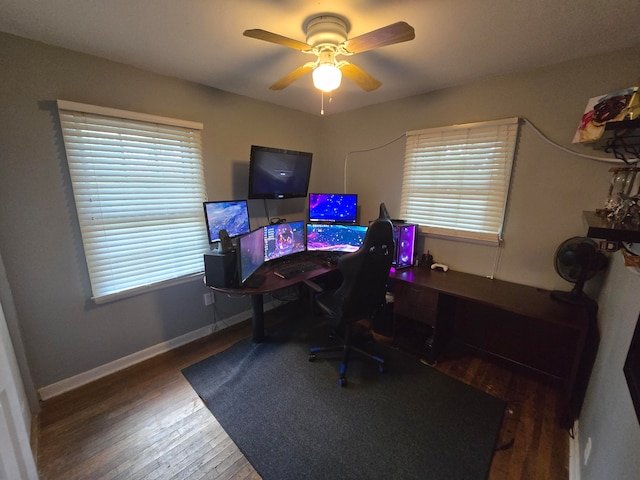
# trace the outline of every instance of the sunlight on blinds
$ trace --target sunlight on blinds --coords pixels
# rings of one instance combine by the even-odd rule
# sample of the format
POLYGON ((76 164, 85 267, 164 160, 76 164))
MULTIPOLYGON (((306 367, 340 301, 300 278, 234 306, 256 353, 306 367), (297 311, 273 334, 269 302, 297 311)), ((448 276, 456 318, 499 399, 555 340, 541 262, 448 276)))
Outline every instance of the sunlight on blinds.
POLYGON ((469 124, 407 132, 401 204, 401 218, 421 226, 422 231, 433 234, 497 243, 502 239, 502 231, 518 129, 518 118, 497 121, 469 124))
POLYGON ((202 206, 206 193, 204 182, 200 124, 67 102, 58 100, 59 113, 76 206, 94 300, 99 303, 147 289, 159 283, 194 274, 203 270, 202 254, 208 249, 202 206))

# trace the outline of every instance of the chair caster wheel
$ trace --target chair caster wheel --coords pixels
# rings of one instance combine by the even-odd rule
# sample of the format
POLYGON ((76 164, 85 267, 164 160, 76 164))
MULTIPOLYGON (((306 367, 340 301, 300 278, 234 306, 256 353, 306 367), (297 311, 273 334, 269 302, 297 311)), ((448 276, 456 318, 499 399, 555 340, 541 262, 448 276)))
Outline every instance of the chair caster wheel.
POLYGON ((340 387, 345 387, 347 384, 347 379, 345 378, 339 378, 339 380, 338 382, 340 387))
POLYGON ((316 357, 316 355, 314 354, 309 354, 308 359, 309 362, 311 362, 315 361, 316 357))

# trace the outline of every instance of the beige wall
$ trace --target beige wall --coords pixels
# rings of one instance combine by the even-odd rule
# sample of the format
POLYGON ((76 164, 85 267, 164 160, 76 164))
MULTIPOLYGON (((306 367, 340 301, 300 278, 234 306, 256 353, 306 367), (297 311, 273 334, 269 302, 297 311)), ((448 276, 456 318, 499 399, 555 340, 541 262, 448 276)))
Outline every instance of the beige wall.
MULTIPOLYGON (((44 387, 212 324, 214 320, 213 306, 204 307, 203 294, 206 290, 201 279, 177 286, 98 306, 90 300, 90 288, 55 104, 55 99, 61 99, 202 122, 206 181, 209 200, 246 198, 250 147, 253 143, 314 152, 319 152, 319 118, 171 78, 161 76, 105 60, 6 35, 0 34, 0 242, 3 257, 36 387, 44 387)), ((269 215, 303 218, 305 199, 268 201, 269 215)), ((228 298, 222 294, 216 304, 220 316, 226 317, 250 309, 248 299, 228 298)), ((253 228, 265 223, 264 202, 252 199, 249 205, 253 228)), ((323 169, 320 153, 314 159, 314 172, 323 169)))
MULTIPOLYGON (((571 140, 589 97, 636 84, 640 67, 638 48, 595 59, 572 62, 520 74, 506 76, 328 117, 322 126, 322 152, 331 168, 323 169, 323 182, 342 190, 344 159, 348 152, 372 149, 392 141, 410 130, 513 117, 526 118, 553 141, 583 154, 607 156, 581 145, 572 145, 571 140), (595 71, 613 73, 599 76, 595 71)), ((589 160, 565 153, 541 140, 530 126, 521 123, 519 140, 504 233, 504 249, 426 237, 421 239, 422 249, 429 249, 437 261, 448 264, 451 268, 483 275, 492 275, 497 258, 496 277, 540 287, 565 289, 570 286, 555 273, 553 263, 555 249, 565 238, 586 234, 581 211, 602 207, 607 192, 610 164, 589 160)), ((361 195, 363 220, 375 218, 378 203, 384 200, 394 217, 399 214, 404 137, 381 149, 348 155, 347 189, 361 195)))
MULTIPOLYGON (((210 199, 245 198, 247 165, 250 144, 264 144, 315 152, 311 191, 342 191, 344 159, 348 156, 347 190, 360 194, 362 222, 375 218, 379 202, 385 201, 394 216, 398 215, 403 157, 403 133, 408 130, 518 116, 529 120, 554 141, 583 153, 595 153, 581 146, 569 145, 588 97, 637 84, 640 67, 640 48, 502 77, 336 115, 318 116, 305 114, 103 60, 0 34, 0 249, 36 387, 47 386, 213 323, 213 309, 202 305, 203 284, 194 282, 99 306, 92 302, 54 102, 57 98, 204 122, 205 177, 210 199)), ((568 289, 572 286, 558 277, 553 268, 553 254, 561 240, 586 233, 580 212, 601 207, 607 190, 609 165, 569 155, 542 141, 528 125, 522 125, 502 249, 440 239, 421 238, 419 245, 455 269, 488 276, 498 259, 496 277, 546 288, 568 289)), ((581 451, 588 436, 594 436, 591 466, 583 469, 583 479, 611 478, 624 479, 639 478, 640 464, 628 445, 637 447, 640 429, 630 410, 628 389, 620 376, 638 306, 628 271, 614 263, 605 276, 600 302, 601 348, 581 421, 581 451)), ((304 199, 269 203, 270 215, 304 218, 304 199)), ((246 300, 235 298, 217 302, 223 318, 248 308, 246 300)), ((256 226, 266 221, 262 201, 251 201, 250 210, 256 226)))

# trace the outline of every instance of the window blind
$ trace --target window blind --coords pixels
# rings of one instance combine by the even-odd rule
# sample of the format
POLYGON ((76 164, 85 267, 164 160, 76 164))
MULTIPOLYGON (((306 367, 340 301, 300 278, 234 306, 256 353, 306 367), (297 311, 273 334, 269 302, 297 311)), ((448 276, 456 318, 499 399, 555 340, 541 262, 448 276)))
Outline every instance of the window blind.
POLYGON ((502 232, 518 129, 518 117, 503 120, 460 125, 407 132, 401 203, 401 218, 420 225, 422 231, 426 233, 496 243, 502 240, 502 232))
POLYGON ((201 135, 202 124, 58 100, 58 107, 75 201, 94 300, 98 303, 134 294, 203 271, 202 255, 208 248, 202 206, 206 198, 203 170, 201 135))

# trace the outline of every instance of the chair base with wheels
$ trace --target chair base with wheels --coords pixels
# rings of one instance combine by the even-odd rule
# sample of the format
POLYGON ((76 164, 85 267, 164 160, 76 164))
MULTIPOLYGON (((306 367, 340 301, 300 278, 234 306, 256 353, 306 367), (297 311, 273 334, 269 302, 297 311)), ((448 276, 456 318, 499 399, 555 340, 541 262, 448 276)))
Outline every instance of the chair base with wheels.
POLYGON ((355 352, 367 359, 372 361, 377 364, 379 372, 383 374, 385 360, 378 356, 370 353, 358 347, 353 345, 353 338, 352 323, 346 327, 345 337, 343 345, 339 345, 324 347, 310 347, 308 360, 312 362, 316 360, 318 354, 330 352, 343 352, 339 373, 338 383, 342 387, 347 386, 346 372, 351 352, 355 352))

